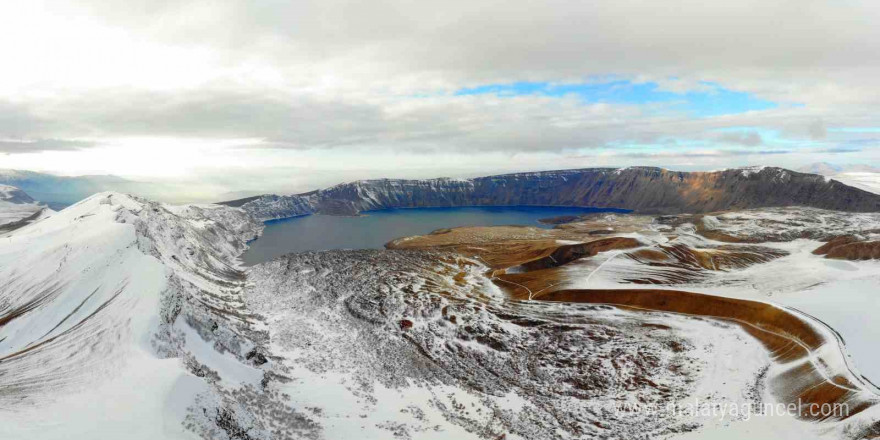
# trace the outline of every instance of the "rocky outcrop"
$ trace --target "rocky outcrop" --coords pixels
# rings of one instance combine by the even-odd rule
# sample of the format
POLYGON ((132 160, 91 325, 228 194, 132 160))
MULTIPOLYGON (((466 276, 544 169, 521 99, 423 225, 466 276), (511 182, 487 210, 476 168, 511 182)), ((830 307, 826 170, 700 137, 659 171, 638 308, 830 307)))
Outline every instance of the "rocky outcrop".
POLYGON ((867 260, 880 259, 880 241, 862 241, 839 239, 841 240, 833 240, 812 252, 818 255, 825 255, 825 258, 857 261, 858 260, 867 260))
POLYGON ((389 179, 356 181, 309 193, 289 196, 268 195, 245 201, 232 201, 225 204, 241 207, 262 219, 282 218, 313 213, 337 215, 355 215, 363 211, 392 208, 468 206, 513 206, 517 205, 615 208, 644 213, 677 214, 778 206, 804 206, 855 212, 880 212, 880 196, 819 176, 770 167, 722 170, 711 172, 681 172, 649 167, 632 167, 623 169, 603 168, 511 174, 469 179, 393 180, 389 179))
POLYGON ((842 235, 833 238, 829 240, 823 245, 811 252, 815 255, 826 255, 833 249, 840 246, 860 241, 860 239, 853 235, 842 235))

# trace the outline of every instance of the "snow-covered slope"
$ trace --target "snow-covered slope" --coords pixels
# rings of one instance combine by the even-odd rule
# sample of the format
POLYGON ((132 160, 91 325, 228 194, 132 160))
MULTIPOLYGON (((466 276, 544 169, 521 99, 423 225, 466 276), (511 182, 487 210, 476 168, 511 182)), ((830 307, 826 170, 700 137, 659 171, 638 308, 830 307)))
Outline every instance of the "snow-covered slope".
POLYGON ((623 432, 635 435, 689 429, 693 416, 657 419, 650 414, 616 409, 619 400, 660 405, 687 396, 724 396, 740 402, 739 390, 767 360, 765 352, 736 326, 695 322, 674 316, 650 316, 603 307, 574 308, 509 301, 482 275, 485 266, 446 254, 381 251, 302 254, 240 272, 235 259, 261 227, 240 209, 216 206, 168 206, 116 193, 102 193, 6 236, 0 248, 0 358, 0 437, 18 439, 214 438, 219 439, 330 438, 580 438, 585 432, 601 436, 623 432), (728 380, 738 386, 721 387, 687 366, 709 367, 713 355, 734 349, 747 365, 728 380), (645 324, 663 320, 662 328, 645 324))
MULTIPOLYGON (((312 419, 323 427, 324 438, 515 439, 637 438, 681 434, 718 421, 687 412, 665 412, 668 406, 697 400, 751 406, 771 397, 755 384, 772 360, 756 340, 734 324, 663 313, 647 314, 604 306, 540 302, 511 301, 483 275, 487 267, 473 260, 439 252, 389 251, 320 251, 292 255, 250 269, 246 301, 258 312, 272 317, 268 322, 272 352, 284 357, 289 380, 277 384, 278 390, 290 396, 294 407, 316 408, 312 419)), ((810 432, 809 424, 780 416, 775 432, 802 436, 810 432)))
MULTIPOLYGON (((715 417, 681 408, 693 401, 741 406, 780 402, 777 378, 815 363, 817 372, 848 372, 846 363, 831 362, 840 351, 807 351, 805 360, 769 350, 744 326, 732 320, 657 311, 647 312, 605 305, 519 300, 504 294, 488 275, 489 267, 471 253, 436 251, 337 251, 294 254, 243 271, 236 259, 262 226, 243 210, 224 206, 170 206, 116 193, 102 193, 0 238, 0 354, 0 438, 25 439, 203 438, 208 439, 407 439, 546 439, 678 437, 700 429, 747 425, 745 412, 715 417)), ((825 425, 780 414, 756 438, 838 438, 847 428, 863 434, 877 412, 874 405, 851 420, 825 425)), ((595 282, 610 282, 629 266, 604 265, 595 282)), ((712 227, 731 233, 734 222, 723 216, 712 227)), ((682 224, 674 234, 686 241, 690 228, 682 224)), ((870 222, 863 214, 853 224, 870 222)))
MULTIPOLYGON (((552 229, 493 227, 465 227, 397 240, 387 246, 396 249, 441 249, 455 251, 488 264, 492 280, 512 297, 533 300, 593 304, 613 304, 636 310, 671 312, 738 323, 772 352, 772 360, 755 380, 756 386, 772 390, 763 402, 790 404, 802 409, 801 417, 818 423, 795 426, 761 416, 744 423, 704 423, 694 438, 802 438, 809 435, 831 438, 876 438, 880 433, 880 391, 874 384, 880 381, 876 343, 880 336, 874 323, 880 269, 877 261, 864 261, 866 253, 836 252, 843 247, 857 244, 861 250, 877 244, 880 237, 880 213, 848 213, 800 207, 723 212, 712 215, 647 216, 610 214, 593 216, 552 229), (812 404, 848 406, 846 417, 812 417, 804 410, 812 404), (776 428, 791 427, 797 434, 776 432, 776 428)), ((706 375, 731 383, 719 370, 730 365, 734 376, 751 369, 737 357, 719 356, 711 363, 713 371, 706 375)))
POLYGON ((206 372, 230 365, 229 380, 260 382, 263 372, 247 362, 247 354, 259 346, 262 334, 253 329, 256 319, 244 312, 237 293, 244 277, 231 263, 260 228, 246 214, 230 208, 211 206, 170 207, 115 193, 102 193, 91 197, 51 217, 17 230, 0 241, 0 355, 0 438, 20 439, 29 438, 193 438, 183 424, 196 400, 222 401, 206 372))
POLYGON ((23 191, 15 187, 0 184, 0 233, 11 231, 32 222, 51 215, 53 211, 47 207, 35 201, 27 194, 23 191))

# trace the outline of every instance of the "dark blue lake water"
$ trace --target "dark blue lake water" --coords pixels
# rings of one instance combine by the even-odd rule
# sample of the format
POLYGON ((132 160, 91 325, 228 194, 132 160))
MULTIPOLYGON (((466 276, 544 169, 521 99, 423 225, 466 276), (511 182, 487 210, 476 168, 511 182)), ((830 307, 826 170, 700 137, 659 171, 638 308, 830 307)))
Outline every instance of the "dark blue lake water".
POLYGON ((437 229, 464 226, 526 225, 549 228, 554 225, 539 223, 539 219, 561 216, 600 212, 612 212, 617 210, 584 208, 516 206, 512 207, 477 207, 393 209, 367 212, 358 217, 345 217, 321 215, 311 215, 267 222, 262 237, 253 242, 241 259, 248 265, 259 264, 288 253, 315 250, 344 249, 382 249, 386 243, 398 237, 426 234, 437 229))

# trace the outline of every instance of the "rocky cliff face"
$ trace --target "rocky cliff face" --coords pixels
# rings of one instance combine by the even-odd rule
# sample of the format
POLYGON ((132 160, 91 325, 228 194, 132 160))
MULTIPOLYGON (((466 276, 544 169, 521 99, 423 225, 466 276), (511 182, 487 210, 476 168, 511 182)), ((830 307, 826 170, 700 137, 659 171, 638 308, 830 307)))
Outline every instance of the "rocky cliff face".
POLYGON ((723 210, 795 205, 854 212, 880 211, 880 195, 872 194, 824 177, 771 167, 736 169, 711 172, 680 172, 648 167, 633 167, 624 169, 602 168, 511 174, 469 179, 394 180, 390 179, 357 181, 310 193, 288 196, 267 195, 241 203, 232 201, 262 220, 315 213, 352 216, 367 210, 414 207, 535 205, 621 208, 643 213, 674 214, 688 212, 697 213, 723 210))

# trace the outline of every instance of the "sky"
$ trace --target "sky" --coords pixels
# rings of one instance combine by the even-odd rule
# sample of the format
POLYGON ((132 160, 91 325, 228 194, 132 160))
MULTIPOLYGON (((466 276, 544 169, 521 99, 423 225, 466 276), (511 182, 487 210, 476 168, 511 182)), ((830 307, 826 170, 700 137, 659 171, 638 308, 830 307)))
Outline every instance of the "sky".
POLYGON ((305 191, 353 179, 384 177, 468 177, 502 172, 583 167, 649 165, 684 170, 706 170, 749 165, 774 165, 794 168, 813 162, 880 165, 880 5, 870 0, 600 1, 564 0, 446 0, 442 2, 325 0, 275 1, 33 0, 0 3, 0 168, 25 169, 66 175, 113 174, 132 179, 172 183, 187 197, 208 199, 235 194, 305 191))

